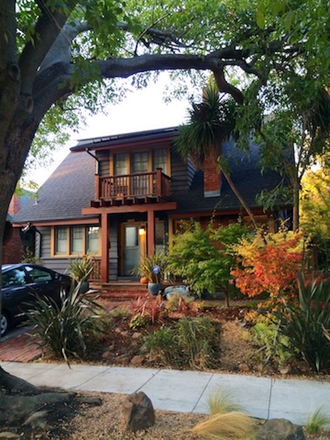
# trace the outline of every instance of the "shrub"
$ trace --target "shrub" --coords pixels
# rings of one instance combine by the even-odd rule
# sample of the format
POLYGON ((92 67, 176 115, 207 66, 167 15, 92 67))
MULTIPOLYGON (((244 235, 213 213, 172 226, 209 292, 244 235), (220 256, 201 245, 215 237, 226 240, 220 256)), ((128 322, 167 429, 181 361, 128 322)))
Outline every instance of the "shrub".
POLYGON ((68 295, 62 290, 59 305, 52 298, 42 298, 36 294, 36 301, 31 308, 26 313, 28 323, 35 326, 35 331, 33 335, 43 350, 47 349, 57 356, 62 356, 69 365, 68 357, 72 355, 80 359, 86 353, 86 335, 90 332, 96 332, 100 331, 99 322, 102 315, 98 312, 103 308, 90 298, 79 295, 79 285, 74 289, 72 287, 68 295))
POLYGON ((196 314, 199 308, 198 304, 196 302, 193 298, 185 297, 182 296, 178 294, 174 295, 173 295, 166 301, 165 308, 170 312, 176 312, 185 315, 185 316, 194 315, 196 314))
POLYGON ((184 318, 179 321, 171 328, 164 328, 157 331, 146 336, 144 346, 147 351, 152 355, 160 359, 173 366, 184 365, 202 369, 205 368, 211 368, 219 361, 220 332, 212 321, 208 318, 193 319, 191 318, 184 318))
POLYGON ((255 326, 251 328, 250 333, 252 338, 252 342, 257 346, 260 347, 259 353, 260 357, 264 364, 271 362, 280 367, 290 362, 297 354, 291 345, 288 337, 279 333, 278 324, 271 322, 258 322, 255 326))
POLYGON ((175 333, 172 328, 165 327, 161 328, 161 329, 146 336, 144 342, 144 349, 149 353, 152 358, 159 360, 162 364, 167 365, 177 365, 178 361, 177 357, 176 344, 176 337, 175 333))
POLYGON ((157 322, 162 324, 164 316, 168 313, 165 307, 164 301, 160 295, 155 296, 151 296, 148 294, 143 297, 139 297, 136 301, 131 303, 131 308, 136 315, 140 314, 145 316, 149 319, 146 323, 150 322, 153 324, 157 322))
POLYGON ((201 296, 205 291, 214 295, 218 288, 225 292, 227 305, 229 305, 229 291, 233 290, 233 286, 230 282, 231 278, 231 271, 235 264, 235 256, 230 253, 229 250, 233 244, 238 242, 241 237, 247 233, 247 229, 243 226, 239 224, 234 224, 216 227, 213 221, 210 222, 205 230, 197 221, 191 221, 184 231, 180 231, 174 238, 173 245, 170 250, 169 263, 170 272, 183 279, 195 293, 201 296))
POLYGON ((330 286, 329 282, 312 279, 307 283, 303 275, 298 275, 299 301, 298 305, 292 304, 287 304, 285 308, 274 312, 275 316, 281 321, 280 332, 288 338, 290 342, 301 354, 310 367, 319 373, 321 370, 330 371, 330 340, 328 339, 324 330, 330 328, 330 286))
POLYGON ((150 317, 147 315, 143 313, 135 313, 131 318, 129 323, 129 327, 132 329, 136 329, 142 327, 143 327, 150 323, 150 317))
POLYGON ((236 285, 242 292, 250 297, 254 297, 264 293, 268 293, 273 302, 277 304, 282 304, 297 297, 297 272, 301 269, 303 262, 303 253, 304 237, 302 233, 288 232, 283 230, 277 233, 270 233, 266 235, 256 235, 253 240, 243 237, 238 245, 234 246, 233 249, 241 263, 232 272, 236 285))

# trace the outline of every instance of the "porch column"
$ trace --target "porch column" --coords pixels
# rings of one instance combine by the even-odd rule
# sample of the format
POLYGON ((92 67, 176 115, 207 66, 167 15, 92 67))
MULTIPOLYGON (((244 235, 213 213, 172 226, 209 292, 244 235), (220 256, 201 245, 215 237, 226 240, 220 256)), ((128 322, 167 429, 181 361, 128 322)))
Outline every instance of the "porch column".
POLYGON ((102 212, 101 217, 101 282, 106 284, 109 280, 109 232, 108 234, 109 226, 109 217, 108 213, 102 212))
POLYGON ((147 229, 148 245, 147 254, 148 256, 152 256, 154 254, 155 250, 155 217, 154 210, 149 209, 147 215, 147 219, 148 225, 147 229))

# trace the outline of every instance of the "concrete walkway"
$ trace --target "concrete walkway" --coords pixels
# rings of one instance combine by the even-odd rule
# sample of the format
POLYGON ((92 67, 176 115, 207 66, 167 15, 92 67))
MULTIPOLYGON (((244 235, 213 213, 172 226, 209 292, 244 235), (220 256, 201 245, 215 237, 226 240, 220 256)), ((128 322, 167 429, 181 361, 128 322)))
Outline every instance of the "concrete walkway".
POLYGON ((313 412, 322 407, 326 413, 330 415, 330 383, 318 381, 281 379, 202 372, 101 366, 73 365, 71 370, 64 364, 1 362, 0 365, 8 372, 24 379, 38 386, 53 386, 75 390, 105 392, 128 394, 138 391, 144 391, 151 400, 155 409, 159 409, 180 412, 208 413, 207 402, 210 395, 220 389, 230 393, 234 401, 243 407, 251 416, 259 418, 286 418, 297 424, 306 424, 309 413, 313 412))

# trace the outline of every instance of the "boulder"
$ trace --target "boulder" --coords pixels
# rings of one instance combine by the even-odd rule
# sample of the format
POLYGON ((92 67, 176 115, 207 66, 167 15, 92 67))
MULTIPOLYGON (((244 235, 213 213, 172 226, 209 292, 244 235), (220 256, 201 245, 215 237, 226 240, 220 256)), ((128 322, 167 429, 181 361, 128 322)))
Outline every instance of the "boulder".
POLYGON ((189 297, 189 290, 188 286, 182 285, 178 285, 176 286, 170 286, 164 289, 164 291, 163 295, 166 299, 170 299, 172 297, 176 296, 189 297))
POLYGON ((272 419, 267 421, 260 429, 256 436, 256 440, 305 440, 305 436, 301 426, 295 425, 288 420, 284 419, 272 419))
POLYGON ((124 414, 126 423, 129 430, 135 431, 147 429, 155 424, 155 414, 153 406, 151 401, 147 395, 141 391, 132 394, 128 396, 123 405, 124 407, 124 414))

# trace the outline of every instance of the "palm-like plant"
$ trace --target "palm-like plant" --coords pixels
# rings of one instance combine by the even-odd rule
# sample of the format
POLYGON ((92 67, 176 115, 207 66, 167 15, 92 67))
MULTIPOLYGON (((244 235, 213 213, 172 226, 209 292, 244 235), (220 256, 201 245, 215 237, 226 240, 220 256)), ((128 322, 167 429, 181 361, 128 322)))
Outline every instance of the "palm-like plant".
POLYGON ((196 167, 202 167, 206 159, 218 162, 222 172, 232 190, 249 216, 256 230, 257 226, 252 212, 232 181, 226 166, 219 164, 224 164, 222 149, 223 142, 233 134, 235 126, 235 103, 231 100, 220 100, 218 89, 214 81, 209 81, 203 92, 203 97, 202 102, 198 104, 192 103, 192 107, 189 111, 189 122, 179 128, 179 134, 175 142, 177 151, 185 161, 190 157, 196 167))

